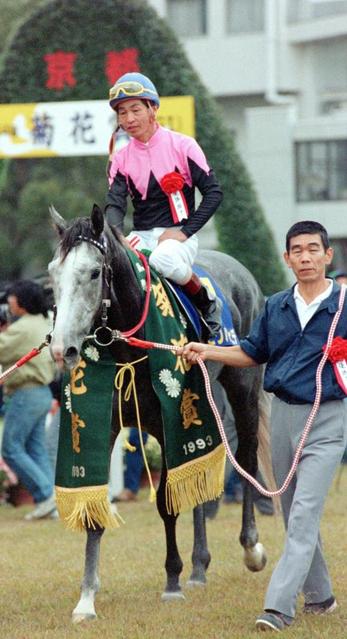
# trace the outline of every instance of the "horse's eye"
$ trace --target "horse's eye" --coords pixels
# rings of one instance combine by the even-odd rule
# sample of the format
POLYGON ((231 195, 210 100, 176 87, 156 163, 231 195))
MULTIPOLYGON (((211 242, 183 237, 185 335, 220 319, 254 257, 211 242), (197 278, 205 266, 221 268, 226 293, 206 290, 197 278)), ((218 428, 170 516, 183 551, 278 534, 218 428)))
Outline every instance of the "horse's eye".
POLYGON ((98 269, 94 269, 96 270, 92 271, 91 275, 91 279, 94 280, 98 278, 100 274, 100 270, 98 269))

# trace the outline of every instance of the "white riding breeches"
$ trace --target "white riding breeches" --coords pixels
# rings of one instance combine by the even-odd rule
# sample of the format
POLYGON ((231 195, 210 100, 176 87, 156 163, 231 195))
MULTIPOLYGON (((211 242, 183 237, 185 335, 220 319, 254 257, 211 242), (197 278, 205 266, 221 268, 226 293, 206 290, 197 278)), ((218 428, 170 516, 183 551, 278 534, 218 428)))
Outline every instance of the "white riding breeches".
POLYGON ((132 246, 138 250, 145 249, 152 251, 149 260, 149 264, 163 276, 179 284, 184 285, 191 279, 192 273, 192 266, 198 251, 198 240, 197 235, 193 235, 183 242, 172 239, 165 240, 158 245, 158 240, 160 236, 167 228, 156 227, 154 229, 142 231, 132 231, 127 237, 132 246))

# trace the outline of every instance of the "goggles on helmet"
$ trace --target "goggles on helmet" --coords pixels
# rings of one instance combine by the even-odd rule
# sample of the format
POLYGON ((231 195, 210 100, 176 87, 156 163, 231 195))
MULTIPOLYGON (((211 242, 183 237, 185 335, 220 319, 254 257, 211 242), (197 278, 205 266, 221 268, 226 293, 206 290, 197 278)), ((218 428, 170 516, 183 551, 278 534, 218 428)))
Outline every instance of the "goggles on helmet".
POLYGON ((134 81, 126 81, 115 85, 110 89, 109 96, 111 100, 118 98, 121 93, 129 97, 135 96, 136 97, 145 94, 147 98, 148 93, 158 97, 157 92, 148 88, 143 86, 140 82, 134 81))

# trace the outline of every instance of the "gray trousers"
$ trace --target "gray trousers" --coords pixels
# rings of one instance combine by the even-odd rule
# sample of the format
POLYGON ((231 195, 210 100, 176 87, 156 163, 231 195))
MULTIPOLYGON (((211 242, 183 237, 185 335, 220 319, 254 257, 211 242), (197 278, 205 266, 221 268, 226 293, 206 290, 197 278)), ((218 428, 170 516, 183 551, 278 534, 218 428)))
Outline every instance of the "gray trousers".
MULTIPOLYGON (((272 574, 266 595, 264 608, 276 610, 291 617, 295 616, 298 595, 303 591, 306 603, 317 603, 325 600, 332 595, 331 581, 323 555, 319 529, 324 503, 336 470, 343 456, 347 438, 347 401, 331 401, 321 405, 305 446, 296 473, 289 487, 281 498, 284 521, 287 532, 284 551, 272 574)), ((275 478, 278 488, 282 485, 292 464, 293 457, 312 406, 308 405, 289 405, 274 397, 272 406, 271 423, 272 458, 275 478)))

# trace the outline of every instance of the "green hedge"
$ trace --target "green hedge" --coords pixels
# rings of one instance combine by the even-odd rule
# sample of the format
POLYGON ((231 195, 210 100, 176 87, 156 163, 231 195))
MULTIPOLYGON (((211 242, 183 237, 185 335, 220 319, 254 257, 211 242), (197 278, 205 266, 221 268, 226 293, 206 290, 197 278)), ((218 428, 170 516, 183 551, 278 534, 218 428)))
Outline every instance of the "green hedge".
MULTIPOLYGON (((109 85, 104 73, 105 52, 135 47, 139 50, 140 70, 153 80, 162 96, 194 94, 196 104, 197 138, 203 148, 223 187, 224 201, 215 218, 221 250, 233 255, 249 268, 261 285, 265 294, 269 294, 285 286, 284 273, 276 251, 274 241, 259 204, 249 176, 237 152, 231 135, 223 123, 218 107, 189 63, 181 45, 167 25, 144 0, 53 0, 36 10, 20 28, 3 55, 3 67, 0 73, 0 102, 32 102, 66 100, 103 99, 108 95, 109 85), (46 88, 46 66, 42 56, 60 50, 78 53, 75 70, 78 81, 76 86, 54 91, 46 88)), ((58 170, 58 161, 51 162, 51 179, 61 186, 63 192, 73 189, 80 193, 82 203, 89 199, 90 189, 84 170, 86 160, 81 158, 65 159, 63 176, 58 170)), ((89 159, 94 165, 93 183, 96 194, 106 190, 104 168, 105 160, 89 159)), ((54 200, 58 209, 61 198, 66 207, 66 196, 54 200)), ((25 205, 18 193, 17 206, 25 205)), ((10 171, 12 181, 16 171, 10 171)), ((31 180, 37 179, 33 170, 31 180)), ((91 203, 98 198, 91 195, 91 203)), ((27 187, 32 195, 33 187, 27 187)))

